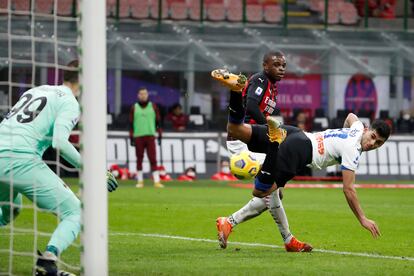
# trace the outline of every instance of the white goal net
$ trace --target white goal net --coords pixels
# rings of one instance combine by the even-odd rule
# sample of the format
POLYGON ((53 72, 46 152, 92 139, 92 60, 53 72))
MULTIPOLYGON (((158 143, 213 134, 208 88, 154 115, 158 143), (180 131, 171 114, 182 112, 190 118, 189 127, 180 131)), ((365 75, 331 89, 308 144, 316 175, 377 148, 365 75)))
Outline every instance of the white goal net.
MULTIPOLYGON (((58 152, 48 149, 42 158, 56 174, 62 178, 82 201, 82 223, 80 236, 60 255, 57 262, 59 269, 85 275, 107 275, 107 206, 106 185, 98 185, 105 182, 106 98, 106 36, 105 1, 77 0, 0 0, 0 122, 6 117, 25 91, 43 85, 62 85, 62 70, 68 70, 67 64, 74 60, 79 60, 80 84, 81 91, 80 102, 82 113, 79 124, 82 130, 80 136, 71 136, 71 142, 82 149, 82 172, 75 169, 60 157, 58 152), (95 91, 89 94, 85 91, 95 91)), ((33 202, 24 197, 22 201, 13 192, 13 172, 8 180, 11 184, 9 199, 0 198, 0 275, 33 275, 39 250, 43 253, 53 233, 59 223, 59 217, 37 206, 36 201, 39 195, 35 194, 33 202), (1 221, 2 217, 10 217, 9 221, 1 221)), ((4 179, 0 179, 0 194, 3 190, 1 186, 4 179)), ((20 112, 33 111, 28 108, 20 112)))

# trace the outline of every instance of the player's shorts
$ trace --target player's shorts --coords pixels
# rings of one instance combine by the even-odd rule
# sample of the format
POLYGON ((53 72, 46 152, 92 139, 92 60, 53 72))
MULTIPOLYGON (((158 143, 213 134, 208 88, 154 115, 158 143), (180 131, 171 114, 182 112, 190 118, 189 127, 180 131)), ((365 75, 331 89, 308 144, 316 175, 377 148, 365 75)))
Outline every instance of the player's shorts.
MULTIPOLYGON (((249 151, 251 152, 248 147, 247 144, 239 140, 228 140, 227 142, 226 140, 227 149, 230 155, 231 156, 237 154, 238 154, 243 151, 249 151)), ((263 164, 266 154, 257 152, 252 152, 261 165, 262 164, 263 164)))
POLYGON ((24 195, 37 205, 39 208, 59 214, 67 210, 58 210, 64 206, 63 201, 71 202, 71 206, 66 207, 76 209, 80 208, 80 201, 70 189, 40 158, 30 154, 11 153, 7 151, 0 151, 0 206, 6 204, 1 204, 17 197, 19 193, 24 195))
MULTIPOLYGON (((287 132, 287 136, 284 142, 279 147, 276 167, 278 171, 274 172, 275 177, 275 181, 278 187, 284 187, 286 183, 290 180, 299 172, 303 170, 306 166, 312 162, 312 144, 310 140, 300 128, 284 125, 282 126, 287 132)), ((252 125, 252 134, 250 142, 247 144, 249 149, 256 152, 266 152, 269 144, 267 133, 267 126, 263 125, 252 125)))

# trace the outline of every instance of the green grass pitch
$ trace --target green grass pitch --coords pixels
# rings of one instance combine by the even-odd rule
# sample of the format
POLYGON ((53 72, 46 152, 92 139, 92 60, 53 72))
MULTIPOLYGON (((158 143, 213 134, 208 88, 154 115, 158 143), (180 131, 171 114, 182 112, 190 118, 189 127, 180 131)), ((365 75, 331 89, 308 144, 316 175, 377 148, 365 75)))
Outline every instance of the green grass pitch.
MULTIPOLYGON (((359 224, 350 210, 340 189, 290 189, 287 185, 283 202, 288 216, 292 232, 299 239, 309 242, 318 250, 330 250, 335 252, 286 253, 278 230, 268 212, 236 227, 230 236, 228 248, 224 250, 220 249, 216 240, 215 218, 219 216, 226 216, 239 209, 250 199, 251 190, 229 187, 225 182, 199 181, 192 183, 169 182, 166 189, 154 189, 148 181, 145 189, 135 189, 133 181, 124 181, 116 192, 109 194, 109 275, 390 275, 414 275, 414 189, 358 189, 359 198, 366 215, 377 222, 383 235, 375 241, 359 224), (339 252, 348 252, 352 254, 344 255, 339 252), (366 257, 357 253, 368 253, 366 257)), ((9 249, 11 229, 0 227, 0 270, 0 276, 9 273, 10 254, 3 251, 9 249)), ((14 256, 12 260, 12 275, 30 275, 33 265, 33 256, 14 256)), ((34 252, 34 234, 16 232, 13 243, 13 250, 20 252, 34 252)), ((33 210, 26 208, 13 224, 16 229, 33 229, 33 210)), ((38 230, 49 234, 56 226, 56 218, 48 214, 38 213, 38 230)), ((79 266, 79 248, 72 246, 61 255, 64 262, 79 266)), ((39 235, 37 247, 43 251, 49 237, 39 235)), ((68 179, 67 183, 76 183, 74 179, 68 179)))

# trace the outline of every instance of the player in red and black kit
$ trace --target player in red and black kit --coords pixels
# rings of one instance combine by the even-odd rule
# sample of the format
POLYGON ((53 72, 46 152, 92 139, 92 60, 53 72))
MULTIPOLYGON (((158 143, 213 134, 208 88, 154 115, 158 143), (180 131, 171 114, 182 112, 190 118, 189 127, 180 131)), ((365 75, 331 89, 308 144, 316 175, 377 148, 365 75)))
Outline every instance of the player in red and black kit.
MULTIPOLYGON (((246 83, 244 75, 238 76, 230 73, 224 69, 218 69, 211 72, 212 77, 220 82, 231 90, 237 92, 242 91, 244 104, 246 111, 245 123, 254 124, 266 124, 266 116, 271 116, 275 111, 277 99, 277 82, 283 78, 286 70, 286 59, 284 54, 279 51, 272 51, 265 54, 263 58, 263 71, 252 75, 246 83)), ((228 137, 227 148, 231 155, 237 154, 248 149, 246 144, 238 140, 228 137)), ((264 154, 256 154, 257 159, 263 162, 265 157, 264 154)), ((228 111, 232 114, 232 109, 228 111)))
MULTIPOLYGON (((230 99, 237 100, 242 99, 236 95, 242 92, 243 96, 242 100, 244 104, 229 104, 229 122, 239 124, 243 122, 251 124, 267 124, 266 117, 272 115, 275 111, 277 100, 277 82, 284 77, 286 69, 286 59, 284 54, 278 51, 273 51, 265 54, 263 58, 263 71, 255 74, 249 78, 247 82, 244 81, 245 76, 232 74, 226 70, 220 69, 212 71, 212 77, 231 89, 231 94, 235 94, 235 97, 230 96, 230 99), (246 110, 246 113, 244 117, 244 105, 246 110)), ((309 251, 313 250, 311 246, 298 240, 291 234, 286 214, 281 201, 282 195, 281 189, 277 189, 265 198, 268 202, 275 202, 270 206, 265 206, 262 211, 268 209, 278 227, 284 241, 286 250, 292 252, 309 251)), ((219 217, 216 222, 219 241, 222 248, 226 247, 227 237, 231 230, 232 221, 227 218, 219 217)), ((231 155, 239 153, 246 150, 256 151, 253 145, 248 146, 239 140, 234 140, 228 139, 227 144, 228 150, 231 155)), ((235 213, 251 218, 258 216, 261 212, 253 213, 244 207, 235 213)), ((261 204, 263 199, 255 196, 249 203, 252 204, 261 204)), ((256 154, 256 157, 263 162, 265 156, 256 154)), ((263 174, 269 174, 266 172, 259 171, 259 176, 263 174)))
POLYGON ((246 108, 246 112, 245 123, 254 124, 266 124, 266 116, 271 116, 274 112, 276 108, 277 98, 278 93, 277 84, 284 76, 286 69, 286 59, 283 53, 278 51, 274 52, 269 52, 264 55, 263 60, 263 71, 252 75, 247 82, 246 86, 243 90, 243 96, 246 108))

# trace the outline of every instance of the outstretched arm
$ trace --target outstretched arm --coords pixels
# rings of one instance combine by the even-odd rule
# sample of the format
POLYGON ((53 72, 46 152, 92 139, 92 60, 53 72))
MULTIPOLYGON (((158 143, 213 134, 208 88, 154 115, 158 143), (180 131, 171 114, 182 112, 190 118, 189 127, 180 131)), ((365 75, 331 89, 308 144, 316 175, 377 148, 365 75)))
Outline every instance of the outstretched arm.
POLYGON ((76 168, 80 168, 81 164, 81 157, 79 153, 76 149, 68 140, 72 129, 67 126, 60 124, 55 124, 54 129, 53 141, 52 142, 52 147, 60 151, 60 155, 73 166, 76 168))
POLYGON ((359 120, 357 116, 354 114, 353 113, 349 113, 346 119, 345 120, 343 127, 346 128, 350 128, 354 122, 358 121, 359 120))
POLYGON ((347 200, 349 206, 363 227, 370 231, 373 237, 376 238, 381 235, 378 227, 374 221, 366 218, 364 213, 360 205, 354 185, 355 177, 355 172, 351 170, 342 170, 343 178, 343 191, 347 200))

